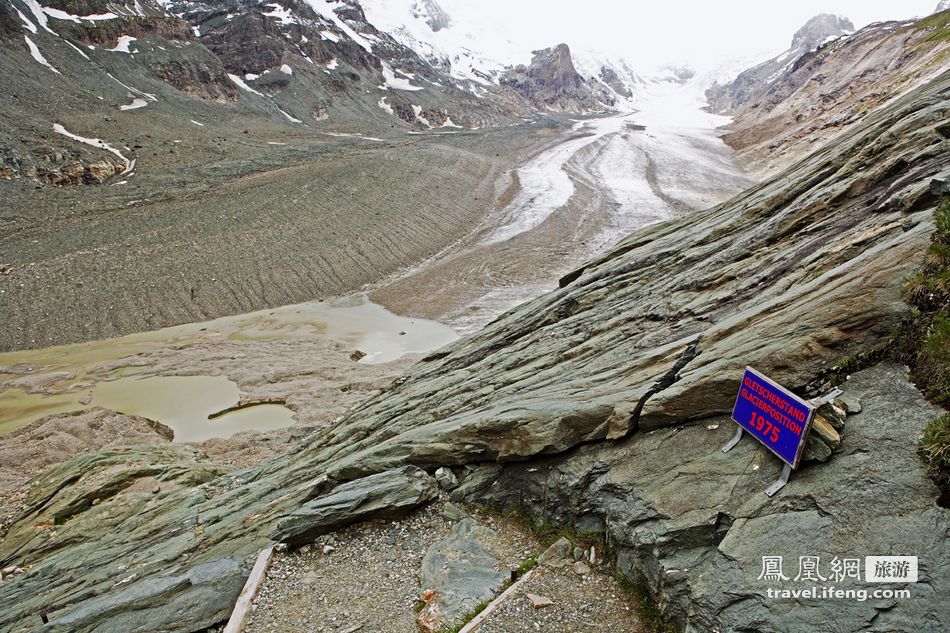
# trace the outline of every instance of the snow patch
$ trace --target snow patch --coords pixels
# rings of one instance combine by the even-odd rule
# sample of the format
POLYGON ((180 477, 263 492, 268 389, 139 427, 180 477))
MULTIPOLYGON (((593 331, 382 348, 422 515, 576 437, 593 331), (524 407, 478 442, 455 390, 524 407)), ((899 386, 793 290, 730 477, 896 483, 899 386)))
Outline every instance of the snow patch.
POLYGON ((334 57, 333 59, 325 65, 325 68, 329 70, 333 70, 337 68, 338 68, 339 64, 338 60, 334 57))
POLYGON ((91 22, 112 20, 118 17, 116 14, 110 12, 99 14, 93 14, 85 16, 74 15, 61 10, 47 7, 42 7, 43 12, 52 18, 79 23, 82 21, 91 21, 91 22))
POLYGON ((119 105, 119 110, 124 111, 139 109, 147 106, 149 102, 144 99, 140 98, 134 98, 130 104, 119 105))
MULTIPOLYGON (((334 9, 340 7, 341 5, 329 2, 328 0, 304 0, 317 14, 329 19, 344 33, 368 52, 372 53, 372 46, 364 37, 360 35, 336 14, 334 9)), ((320 34, 325 35, 325 31, 320 34)))
POLYGON ((360 134, 348 133, 340 133, 325 131, 320 132, 325 135, 337 137, 352 138, 357 138, 359 139, 377 142, 385 142, 384 139, 366 136, 360 134))
POLYGON ((302 123, 302 121, 294 117, 280 108, 276 108, 290 121, 294 123, 302 123))
POLYGON ((447 117, 445 121, 440 127, 447 128, 461 128, 463 127, 457 124, 456 124, 452 121, 451 117, 447 117))
POLYGON ((149 101, 157 101, 157 97, 153 94, 144 92, 126 84, 120 81, 114 76, 110 73, 106 73, 108 77, 123 87, 134 95, 137 95, 144 98, 149 101))
POLYGON ((416 120, 428 128, 432 127, 431 123, 426 118, 422 116, 422 107, 417 105, 412 105, 416 120))
POLYGON ((111 52, 120 52, 124 53, 131 54, 130 47, 131 43, 137 40, 137 38, 125 35, 119 37, 117 44, 113 49, 107 49, 111 52))
POLYGON ((295 18, 290 10, 276 3, 270 3, 265 6, 272 8, 271 11, 262 13, 261 15, 274 18, 278 20, 282 26, 298 23, 298 20, 295 18))
POLYGON ((395 114, 391 106, 386 101, 386 97, 382 97, 378 103, 379 107, 391 115, 395 115, 395 114))
POLYGON ((35 19, 37 24, 42 28, 53 35, 57 35, 48 25, 47 16, 42 7, 36 0, 22 0, 25 5, 29 8, 35 19))
POLYGON ((24 24, 22 26, 35 35, 38 31, 37 27, 18 9, 14 7, 18 15, 24 24))
POLYGON ((88 61, 92 60, 79 48, 67 40, 62 40, 82 57, 88 61))
POLYGON ((204 123, 202 123, 198 121, 192 119, 190 122, 198 126, 204 127, 204 123))
POLYGON ((384 84, 378 87, 382 89, 393 89, 409 91, 414 91, 421 90, 421 87, 413 86, 408 79, 400 78, 396 77, 392 68, 390 68, 388 64, 383 63, 383 68, 382 72, 384 79, 384 84))
POLYGON ((290 75, 294 74, 293 73, 293 69, 287 64, 282 64, 280 67, 280 71, 285 74, 290 75))
POLYGON ((263 97, 263 94, 255 90, 246 84, 239 76, 229 73, 227 75, 231 81, 237 85, 240 88, 246 91, 257 95, 263 97))
POLYGON ((57 74, 62 74, 58 70, 51 65, 40 52, 36 45, 28 36, 24 35, 24 38, 30 51, 31 56, 39 63, 46 67, 50 70, 57 74))
POLYGON ((72 133, 66 130, 62 125, 57 123, 53 125, 53 131, 77 141, 109 152, 115 155, 123 162, 124 166, 123 173, 131 171, 134 167, 136 161, 127 158, 115 148, 98 138, 87 138, 72 133))
POLYGON ((246 73, 244 77, 245 81, 252 81, 257 80, 260 76, 260 75, 252 73, 246 73))

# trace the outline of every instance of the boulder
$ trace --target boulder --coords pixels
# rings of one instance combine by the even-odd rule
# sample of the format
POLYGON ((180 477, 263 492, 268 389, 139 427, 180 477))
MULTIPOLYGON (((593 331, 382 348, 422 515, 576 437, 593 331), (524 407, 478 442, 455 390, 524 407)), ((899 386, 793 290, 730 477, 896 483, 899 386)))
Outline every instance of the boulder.
POLYGON ((432 544, 423 558, 420 579, 421 588, 430 597, 417 618, 421 629, 430 632, 438 631, 457 623, 485 602, 495 597, 504 587, 510 575, 502 566, 501 562, 492 552, 497 535, 492 529, 477 524, 473 518, 465 518, 455 525, 446 537, 432 544))
POLYGON ((392 518, 401 516, 437 497, 438 489, 436 482, 421 469, 407 466, 366 477, 340 485, 329 493, 307 502, 278 523, 273 535, 274 540, 294 545, 313 541, 316 537, 348 524, 372 518, 392 518))

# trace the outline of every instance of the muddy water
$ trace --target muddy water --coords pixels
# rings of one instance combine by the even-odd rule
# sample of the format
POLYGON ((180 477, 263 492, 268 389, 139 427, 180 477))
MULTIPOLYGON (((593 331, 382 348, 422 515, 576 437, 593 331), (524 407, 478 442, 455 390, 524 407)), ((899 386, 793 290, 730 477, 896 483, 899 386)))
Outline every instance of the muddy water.
POLYGON ((46 415, 98 406, 159 421, 174 429, 176 441, 200 441, 209 437, 228 437, 237 431, 268 430, 292 424, 292 411, 278 405, 260 405, 244 408, 210 420, 209 415, 238 404, 241 395, 237 384, 222 376, 135 376, 148 371, 148 366, 135 356, 170 345, 184 345, 223 338, 235 340, 325 340, 365 354, 360 363, 385 363, 411 353, 427 353, 458 338, 453 329, 434 321, 400 317, 360 295, 336 301, 306 303, 88 343, 0 354, 0 436, 46 415))

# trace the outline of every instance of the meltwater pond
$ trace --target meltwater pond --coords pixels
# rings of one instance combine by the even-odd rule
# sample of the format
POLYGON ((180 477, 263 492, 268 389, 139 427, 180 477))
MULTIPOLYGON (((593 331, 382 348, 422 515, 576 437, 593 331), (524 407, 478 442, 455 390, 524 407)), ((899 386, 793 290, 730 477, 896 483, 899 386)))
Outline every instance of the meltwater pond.
POLYGON ((453 341, 459 336, 451 328, 435 321, 398 316, 360 295, 337 300, 304 303, 98 341, 0 354, 0 436, 45 416, 97 406, 158 421, 175 430, 175 442, 193 442, 249 430, 266 431, 293 424, 293 411, 276 403, 238 405, 242 398, 238 385, 226 376, 188 375, 149 375, 149 366, 141 364, 141 355, 170 346, 181 346, 218 340, 245 341, 327 340, 342 349, 362 352, 354 356, 363 364, 385 363, 413 353, 428 353, 453 341), (116 368, 124 364, 123 359, 129 359, 129 366, 116 368))
POLYGON ((242 431, 267 431, 292 425, 294 413, 286 407, 274 404, 252 404, 238 408, 234 406, 240 395, 238 387, 233 381, 221 376, 156 376, 144 378, 128 377, 113 381, 100 383, 95 387, 91 404, 127 414, 140 416, 159 421, 173 430, 175 442, 198 442, 215 437, 227 437, 242 431), (227 409, 234 409, 221 415, 216 414, 227 409))

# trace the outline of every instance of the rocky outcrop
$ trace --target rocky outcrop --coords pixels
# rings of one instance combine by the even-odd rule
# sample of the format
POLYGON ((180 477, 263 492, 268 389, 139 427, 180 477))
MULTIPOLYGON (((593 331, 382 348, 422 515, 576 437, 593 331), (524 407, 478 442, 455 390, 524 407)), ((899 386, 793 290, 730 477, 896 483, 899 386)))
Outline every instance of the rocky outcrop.
POLYGON ((33 147, 29 154, 4 156, 0 161, 0 173, 4 179, 28 178, 58 186, 85 185, 100 184, 124 171, 125 165, 107 154, 100 159, 93 152, 65 150, 49 146, 33 147))
POLYGON ((449 26, 451 22, 449 14, 438 4, 433 0, 414 0, 411 7, 410 11, 413 17, 420 18, 426 22, 433 32, 437 32, 449 26))
POLYGON ((631 98, 633 95, 631 88, 624 83, 614 69, 606 66, 602 66, 600 72, 600 79, 612 89, 619 94, 627 98, 631 98))
MULTIPOLYGON (((212 479, 188 455, 158 454, 141 468, 154 480, 206 482, 145 495, 126 477, 92 467, 101 455, 63 465, 41 481, 0 546, 0 563, 27 570, 0 586, 0 627, 39 627, 39 613, 47 609, 51 630, 91 631, 107 616, 148 623, 141 630, 180 630, 180 615, 150 609, 156 603, 202 602, 201 614, 225 612, 235 594, 228 588, 210 596, 201 583, 179 581, 228 560, 241 570, 301 509, 368 483, 371 477, 410 465, 431 472, 442 466, 476 466, 453 493, 488 499, 499 472, 512 487, 500 503, 516 495, 531 502, 534 478, 508 479, 509 470, 579 458, 562 472, 581 490, 597 491, 583 525, 601 528, 621 545, 620 568, 643 575, 668 614, 695 630, 774 630, 793 604, 759 598, 748 557, 761 554, 769 536, 781 535, 778 554, 856 556, 899 550, 925 560, 928 583, 912 600, 862 604, 850 612, 891 631, 909 620, 939 622, 950 569, 941 536, 950 526, 945 512, 932 503, 935 491, 909 447, 923 418, 934 413, 909 386, 874 395, 896 379, 888 373, 862 392, 864 411, 846 424, 840 446, 822 466, 799 472, 788 490, 771 500, 758 492, 779 470, 767 450, 748 442, 727 456, 717 450, 730 431, 722 416, 730 410, 743 367, 754 366, 798 391, 842 358, 886 338, 907 310, 901 300, 902 280, 917 267, 929 242, 936 200, 929 181, 949 165, 948 141, 938 130, 948 114, 950 72, 876 112, 848 134, 782 173, 721 205, 676 220, 650 226, 562 280, 561 288, 513 309, 479 332, 431 355, 383 392, 355 409, 332 427, 260 467, 212 479), (718 578, 740 578, 739 592, 724 592, 718 578), (142 592, 148 600, 130 601, 127 592, 142 592)), ((807 625, 839 621, 840 603, 823 600, 796 614, 807 625)), ((313 520, 305 533, 321 529, 313 520)))
POLYGON ((578 531, 603 533, 617 556, 619 570, 651 595, 678 631, 742 631, 815 630, 843 632, 892 631, 937 630, 950 616, 950 607, 936 596, 950 584, 949 556, 943 544, 950 521, 950 513, 933 503, 937 493, 915 453, 917 436, 939 410, 926 402, 908 380, 906 367, 885 366, 857 374, 845 386, 848 394, 868 404, 862 414, 848 416, 841 447, 827 464, 804 467, 778 496, 769 499, 763 492, 779 474, 780 462, 747 438, 726 455, 719 450, 736 428, 727 415, 638 435, 609 446, 585 446, 566 456, 506 465, 491 486, 467 497, 465 501, 525 512, 538 521, 575 526, 578 531), (801 589, 821 583, 844 590, 867 591, 880 587, 862 582, 864 577, 836 578, 832 570, 835 558, 859 559, 863 575, 864 555, 917 555, 923 567, 922 584, 882 586, 911 589, 911 599, 768 600, 767 591, 801 589), (827 583, 796 580, 801 556, 818 556, 819 574, 827 583), (762 556, 783 556, 785 581, 761 579, 762 556))
POLYGON ((316 498, 306 503, 279 523, 273 535, 275 541, 293 544, 301 544, 314 541, 316 537, 348 524, 371 518, 395 518, 431 501, 437 497, 438 487, 434 479, 418 468, 408 466, 376 474, 343 484, 333 489, 331 493, 316 498))
POLYGON ((500 83, 515 90, 535 107, 542 110, 581 112, 603 109, 588 84, 575 68, 569 47, 563 43, 551 48, 535 51, 530 66, 519 65, 502 76, 500 83))
POLYGON ((222 67, 218 64, 211 64, 194 60, 170 60, 162 63, 155 63, 149 66, 150 70, 157 76, 185 94, 199 98, 217 101, 236 101, 238 97, 237 90, 222 67))
POLYGON ((854 27, 850 20, 841 16, 829 14, 820 14, 813 17, 794 34, 790 48, 782 54, 744 71, 728 84, 714 84, 705 92, 711 110, 723 114, 734 114, 744 107, 753 103, 783 76, 801 56, 814 50, 828 41, 837 37, 854 31, 854 27))
MULTIPOLYGON (((845 38, 839 38, 813 51, 787 57, 787 66, 767 80, 762 81, 758 68, 747 71, 725 90, 742 92, 742 99, 723 106, 713 89, 706 95, 717 109, 733 113, 735 117, 724 140, 737 151, 740 159, 755 172, 772 173, 788 165, 864 119, 883 104, 943 72, 950 57, 950 47, 947 37, 949 12, 918 21, 880 23, 871 25, 845 38)), ((815 33, 801 35, 802 42, 814 42, 815 33)))

